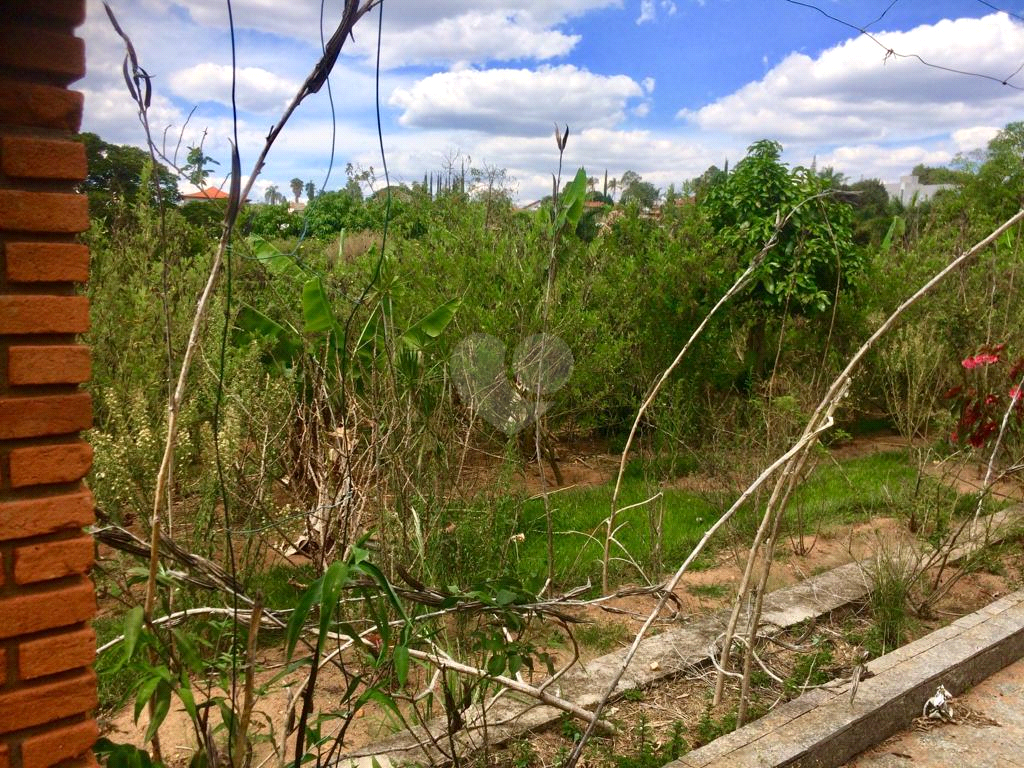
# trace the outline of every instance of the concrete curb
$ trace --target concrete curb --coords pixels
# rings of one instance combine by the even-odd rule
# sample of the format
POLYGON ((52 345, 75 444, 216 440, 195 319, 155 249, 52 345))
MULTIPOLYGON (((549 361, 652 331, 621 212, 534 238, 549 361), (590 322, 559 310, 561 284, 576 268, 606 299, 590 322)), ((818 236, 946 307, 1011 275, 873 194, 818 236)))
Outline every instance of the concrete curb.
POLYGON ((922 714, 923 705, 941 683, 955 696, 1024 656, 1024 590, 1020 590, 866 665, 874 675, 860 683, 854 704, 849 701, 849 682, 818 689, 785 704, 760 719, 669 764, 673 768, 837 768, 857 754, 901 730, 922 714))

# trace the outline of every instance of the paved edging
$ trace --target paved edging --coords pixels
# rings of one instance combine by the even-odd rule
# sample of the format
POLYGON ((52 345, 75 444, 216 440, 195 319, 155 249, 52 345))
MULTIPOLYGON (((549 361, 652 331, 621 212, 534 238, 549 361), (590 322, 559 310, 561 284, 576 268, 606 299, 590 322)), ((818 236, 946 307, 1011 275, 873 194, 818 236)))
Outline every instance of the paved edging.
POLYGON ((673 768, 837 768, 857 754, 901 730, 921 715, 923 705, 941 683, 955 696, 1024 656, 1024 590, 1020 590, 866 665, 874 675, 860 683, 854 704, 849 701, 849 682, 818 689, 781 706, 760 719, 668 764, 673 768))

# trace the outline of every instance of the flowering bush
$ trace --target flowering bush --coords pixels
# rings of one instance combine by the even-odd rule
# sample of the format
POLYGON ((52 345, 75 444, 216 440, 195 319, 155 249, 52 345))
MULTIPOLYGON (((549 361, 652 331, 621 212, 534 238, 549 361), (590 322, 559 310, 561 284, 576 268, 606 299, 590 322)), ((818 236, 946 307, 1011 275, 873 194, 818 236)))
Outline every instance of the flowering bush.
POLYGON ((975 448, 980 448, 997 435, 1007 410, 1013 409, 1007 425, 1008 431, 1020 433, 1024 424, 1024 387, 1021 382, 1024 377, 1024 356, 1011 363, 1004 357, 1005 343, 982 348, 976 353, 960 361, 969 383, 952 389, 945 395, 949 399, 956 398, 959 402, 959 417, 949 439, 955 444, 967 444, 975 448), (1008 372, 1005 377, 998 375, 1004 370, 1008 372))

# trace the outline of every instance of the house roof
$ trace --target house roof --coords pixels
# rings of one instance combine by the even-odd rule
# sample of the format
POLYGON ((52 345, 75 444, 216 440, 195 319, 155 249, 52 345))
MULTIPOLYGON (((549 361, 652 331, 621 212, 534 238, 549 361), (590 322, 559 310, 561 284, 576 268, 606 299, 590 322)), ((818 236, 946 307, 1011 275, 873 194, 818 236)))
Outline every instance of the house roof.
POLYGON ((226 199, 230 196, 226 192, 214 187, 207 187, 206 189, 193 193, 182 195, 182 198, 188 200, 213 200, 226 199))

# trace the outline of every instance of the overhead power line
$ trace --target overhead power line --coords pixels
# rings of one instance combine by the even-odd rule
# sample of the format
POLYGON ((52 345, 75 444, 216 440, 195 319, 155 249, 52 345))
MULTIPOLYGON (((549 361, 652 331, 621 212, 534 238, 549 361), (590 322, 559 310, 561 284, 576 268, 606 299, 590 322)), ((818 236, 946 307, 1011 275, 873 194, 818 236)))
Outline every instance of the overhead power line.
MULTIPOLYGON (((983 73, 970 71, 934 63, 926 60, 916 53, 901 53, 881 41, 864 27, 858 25, 840 18, 828 12, 816 5, 798 0, 784 0, 788 3, 813 10, 835 22, 856 31, 866 37, 885 51, 885 60, 892 58, 900 58, 913 59, 926 67, 954 74, 992 81, 1017 90, 1024 90, 1021 86, 1016 85, 1009 81, 1024 68, 1024 64, 1007 77, 1003 78, 983 73)), ((879 18, 870 23, 875 23, 882 18, 895 3, 894 1, 879 18)))

